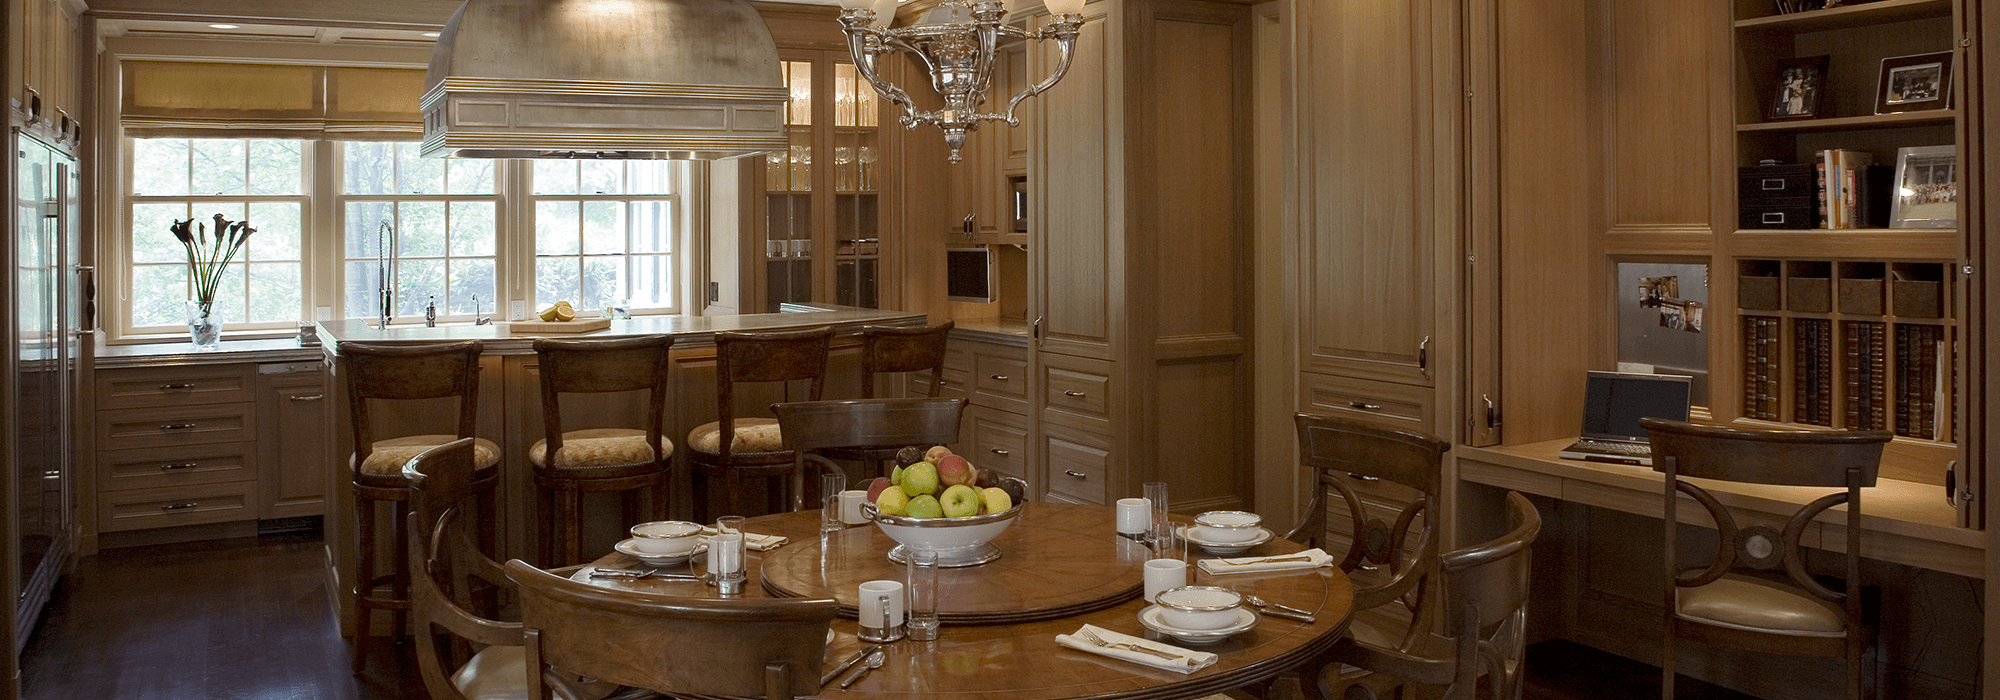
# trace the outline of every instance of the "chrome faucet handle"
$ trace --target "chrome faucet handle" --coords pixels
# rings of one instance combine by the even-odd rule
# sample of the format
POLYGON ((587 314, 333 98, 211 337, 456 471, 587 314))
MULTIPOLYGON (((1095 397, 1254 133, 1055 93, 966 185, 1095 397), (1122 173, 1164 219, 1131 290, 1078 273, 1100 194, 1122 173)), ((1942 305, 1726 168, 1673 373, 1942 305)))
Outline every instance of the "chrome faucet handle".
POLYGON ((435 298, 433 294, 429 299, 425 312, 425 320, 426 327, 436 327, 437 310, 435 304, 435 298))
POLYGON ((475 317, 474 322, 476 326, 490 325, 493 321, 491 317, 483 314, 480 306, 478 297, 475 294, 472 298, 475 309, 475 317))

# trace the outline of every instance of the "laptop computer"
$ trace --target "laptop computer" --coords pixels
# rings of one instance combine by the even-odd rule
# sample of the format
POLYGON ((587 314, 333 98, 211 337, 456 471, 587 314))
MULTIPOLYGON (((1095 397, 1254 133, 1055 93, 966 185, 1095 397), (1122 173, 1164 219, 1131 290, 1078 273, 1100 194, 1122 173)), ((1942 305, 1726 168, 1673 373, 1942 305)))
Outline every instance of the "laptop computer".
POLYGON ((1682 376, 1591 371, 1587 375, 1585 408, 1580 440, 1558 453, 1561 458, 1649 466, 1653 463, 1646 431, 1638 423, 1641 416, 1686 421, 1689 415, 1690 377, 1682 376))

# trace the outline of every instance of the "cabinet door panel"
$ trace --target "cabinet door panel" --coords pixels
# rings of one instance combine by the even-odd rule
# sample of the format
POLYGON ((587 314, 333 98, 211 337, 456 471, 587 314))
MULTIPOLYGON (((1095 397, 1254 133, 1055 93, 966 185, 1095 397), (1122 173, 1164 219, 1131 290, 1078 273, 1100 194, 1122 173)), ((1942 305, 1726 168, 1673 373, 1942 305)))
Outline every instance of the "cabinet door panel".
MULTIPOLYGON (((1034 255, 1040 259, 1034 271, 1035 315, 1041 317, 1041 348, 1048 351, 1109 359, 1109 344, 1116 341, 1112 310, 1123 305, 1109 280, 1123 278, 1122 248, 1111 232, 1123 229, 1109 203, 1122 201, 1122 172, 1106 155, 1123 133, 1114 127, 1119 117, 1109 96, 1105 72, 1113 50, 1103 21, 1088 21, 1079 31, 1074 62, 1058 88, 1035 103, 1043 138, 1035 144, 1034 171, 1043 175, 1032 187, 1041 203, 1038 220, 1030 225, 1034 255)), ((1029 72, 1040 72, 1051 65, 1050 49, 1039 47, 1029 72)), ((1094 6, 1086 18, 1099 19, 1105 10, 1094 6)))
POLYGON ((1431 270, 1434 151, 1429 129, 1433 114, 1425 4, 1388 0, 1347 0, 1301 6, 1305 33, 1304 63, 1298 87, 1304 128, 1299 129, 1301 156, 1301 349, 1309 369, 1352 376, 1427 385, 1431 380, 1421 353, 1433 327, 1431 270))
POLYGON ((140 488, 150 488, 253 480, 257 478, 255 445, 251 443, 224 443, 171 450, 147 449, 104 451, 97 456, 97 484, 101 493, 140 488))
POLYGON ((318 373, 273 377, 261 397, 261 409, 267 419, 261 429, 260 443, 268 468, 260 475, 263 518, 321 515, 325 513, 325 498, 330 478, 327 402, 323 381, 318 373))
POLYGON ((1029 483, 1028 493, 1035 493, 1038 479, 1030 472, 1029 447, 1029 421, 1024 416, 981 407, 972 407, 967 414, 966 429, 962 436, 970 439, 964 455, 982 470, 1023 479, 1029 483))
POLYGON ((1047 471, 1047 489, 1051 498, 1063 495, 1065 501, 1099 505, 1107 503, 1108 484, 1115 466, 1109 438, 1087 431, 1070 430, 1045 424, 1040 439, 1040 455, 1047 471))

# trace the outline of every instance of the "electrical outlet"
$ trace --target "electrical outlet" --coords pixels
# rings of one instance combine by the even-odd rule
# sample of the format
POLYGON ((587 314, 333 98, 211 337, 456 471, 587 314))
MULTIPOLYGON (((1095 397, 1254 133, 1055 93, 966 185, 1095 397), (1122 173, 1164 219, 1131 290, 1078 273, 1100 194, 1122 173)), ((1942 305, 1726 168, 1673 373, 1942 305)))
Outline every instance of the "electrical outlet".
POLYGON ((332 320, 333 316, 333 307, 329 306, 317 306, 315 309, 315 320, 322 321, 332 320))
POLYGON ((509 316, 510 320, 518 321, 525 318, 526 310, 525 301, 518 300, 510 301, 510 311, 509 316))

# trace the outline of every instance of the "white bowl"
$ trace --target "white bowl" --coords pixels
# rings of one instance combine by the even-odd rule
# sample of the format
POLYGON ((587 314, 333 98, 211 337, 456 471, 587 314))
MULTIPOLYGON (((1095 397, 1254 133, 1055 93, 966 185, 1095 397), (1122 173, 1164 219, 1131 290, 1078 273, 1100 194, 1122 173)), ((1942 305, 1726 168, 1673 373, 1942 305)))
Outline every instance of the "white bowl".
POLYGON ((1017 503, 1009 510, 1001 513, 955 518, 916 518, 882 514, 873 503, 862 503, 862 511, 883 533, 901 544, 889 551, 889 560, 898 563, 906 563, 908 550, 937 552, 940 566, 946 568, 973 566, 997 559, 1001 551, 989 543, 1010 526, 1025 504, 1017 503))
POLYGON ((646 554, 669 556, 684 556, 693 550, 702 540, 702 527, 696 523, 680 521, 656 521, 635 525, 629 528, 634 548, 646 554))
POLYGON ((1223 556, 1234 556, 1269 541, 1274 535, 1267 529, 1261 527, 1251 528, 1254 536, 1247 540, 1231 542, 1220 542, 1209 540, 1203 537, 1198 526, 1181 529, 1181 535, 1191 543, 1198 546, 1207 553, 1223 556))
POLYGON ((1195 519, 1197 524, 1195 535, 1201 539, 1212 542, 1245 542, 1256 538, 1259 533, 1261 517, 1256 514, 1240 511, 1214 511, 1202 514, 1195 519))
POLYGON ((1242 604, 1241 595, 1232 590, 1211 586, 1186 586, 1161 591, 1154 602, 1161 609, 1160 616, 1162 622, 1177 628, 1189 630, 1215 630, 1229 626, 1239 620, 1239 610, 1242 604))
POLYGON ((1157 606, 1147 606, 1138 616, 1139 621, 1146 629, 1172 638, 1176 643, 1186 646, 1203 646, 1216 644, 1258 626, 1258 617, 1252 610, 1240 608, 1235 611, 1236 619, 1230 623, 1212 630, 1191 630, 1180 628, 1164 622, 1161 618, 1164 609, 1157 606))

